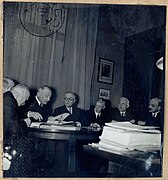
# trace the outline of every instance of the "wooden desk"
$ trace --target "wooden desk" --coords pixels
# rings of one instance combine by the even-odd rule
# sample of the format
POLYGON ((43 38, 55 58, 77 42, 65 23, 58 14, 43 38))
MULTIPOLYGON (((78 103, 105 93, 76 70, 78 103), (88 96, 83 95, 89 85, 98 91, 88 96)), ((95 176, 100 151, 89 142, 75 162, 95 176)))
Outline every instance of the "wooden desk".
POLYGON ((28 136, 35 138, 39 138, 49 140, 53 140, 57 142, 57 144, 60 140, 63 141, 68 141, 68 172, 73 173, 75 172, 76 162, 76 145, 78 140, 83 141, 93 142, 97 142, 99 139, 98 137, 100 136, 101 132, 88 130, 72 131, 67 131, 51 129, 29 128, 28 136))
POLYGON ((125 154, 121 154, 113 152, 109 152, 101 150, 100 151, 98 147, 93 147, 89 145, 84 145, 84 151, 94 156, 96 156, 99 158, 105 159, 109 161, 107 162, 113 162, 110 164, 118 164, 120 168, 117 173, 113 176, 118 177, 140 177, 153 176, 149 173, 153 173, 154 177, 156 175, 157 177, 161 176, 160 160, 159 153, 157 152, 151 152, 145 153, 143 152, 133 151, 129 153, 125 154), (149 169, 146 169, 146 168, 151 162, 151 166, 149 166, 149 169), (134 172, 136 174, 131 174, 134 172))

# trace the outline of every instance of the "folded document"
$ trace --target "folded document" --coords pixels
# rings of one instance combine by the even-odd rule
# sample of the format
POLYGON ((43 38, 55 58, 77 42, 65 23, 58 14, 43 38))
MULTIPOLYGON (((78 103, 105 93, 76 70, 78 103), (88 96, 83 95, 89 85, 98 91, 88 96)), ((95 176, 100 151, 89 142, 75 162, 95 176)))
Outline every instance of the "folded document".
POLYGON ((45 129, 58 130, 64 130, 75 131, 79 130, 79 127, 76 127, 74 122, 65 122, 64 120, 64 123, 54 122, 35 122, 31 123, 30 127, 33 128, 45 129))

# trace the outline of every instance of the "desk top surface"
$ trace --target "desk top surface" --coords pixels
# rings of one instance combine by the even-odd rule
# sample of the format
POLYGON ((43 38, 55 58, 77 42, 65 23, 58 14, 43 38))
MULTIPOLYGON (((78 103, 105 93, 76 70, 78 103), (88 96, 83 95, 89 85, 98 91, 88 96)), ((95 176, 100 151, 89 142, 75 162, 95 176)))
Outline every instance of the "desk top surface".
POLYGON ((32 137, 40 138, 45 139, 62 140, 78 139, 79 140, 99 140, 99 136, 101 135, 102 131, 96 131, 89 129, 85 128, 81 128, 81 130, 77 130, 73 131, 68 130, 50 129, 36 128, 32 127, 34 128, 29 127, 28 130, 28 135, 32 137))
POLYGON ((29 127, 28 130, 34 132, 41 132, 48 133, 46 132, 51 133, 57 133, 72 134, 92 134, 101 135, 102 131, 100 130, 98 131, 87 127, 83 127, 80 129, 74 130, 58 129, 52 128, 54 129, 50 128, 43 128, 33 127, 29 127))

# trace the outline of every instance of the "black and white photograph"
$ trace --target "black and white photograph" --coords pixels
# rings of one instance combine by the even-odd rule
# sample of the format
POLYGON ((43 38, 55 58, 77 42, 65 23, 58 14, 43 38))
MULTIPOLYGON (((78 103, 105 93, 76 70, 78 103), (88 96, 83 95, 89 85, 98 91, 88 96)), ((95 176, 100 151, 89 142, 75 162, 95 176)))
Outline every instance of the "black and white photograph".
POLYGON ((165 101, 166 37, 166 5, 134 4, 91 3, 39 2, 24 2, 4 1, 2 6, 3 24, 3 136, 2 174, 4 178, 147 178, 165 178, 163 169, 165 146, 165 101))

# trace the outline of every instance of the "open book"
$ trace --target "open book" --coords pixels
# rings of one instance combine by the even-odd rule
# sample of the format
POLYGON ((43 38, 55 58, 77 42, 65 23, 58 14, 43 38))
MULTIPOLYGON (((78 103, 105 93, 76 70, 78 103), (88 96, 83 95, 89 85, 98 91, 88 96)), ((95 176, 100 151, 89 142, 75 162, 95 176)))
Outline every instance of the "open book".
POLYGON ((55 116, 50 116, 48 119, 48 121, 62 121, 66 119, 70 114, 71 113, 62 113, 62 114, 55 116))

